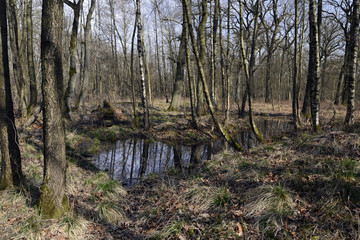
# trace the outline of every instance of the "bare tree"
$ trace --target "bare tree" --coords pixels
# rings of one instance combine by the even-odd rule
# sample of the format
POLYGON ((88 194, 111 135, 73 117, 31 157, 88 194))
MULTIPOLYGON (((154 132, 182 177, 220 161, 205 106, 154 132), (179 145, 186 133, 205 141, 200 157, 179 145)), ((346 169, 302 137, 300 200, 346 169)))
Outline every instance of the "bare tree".
POLYGON ((178 111, 180 107, 181 101, 181 97, 184 87, 184 79, 185 59, 185 38, 184 40, 185 30, 183 25, 183 28, 180 43, 179 51, 177 60, 176 73, 175 79, 174 88, 170 105, 168 109, 170 111, 178 111))
POLYGON ((64 102, 63 93, 64 89, 63 74, 62 47, 63 15, 63 0, 48 0, 43 2, 42 14, 41 49, 42 75, 43 111, 44 153, 44 174, 39 204, 41 214, 46 218, 58 217, 69 208, 67 198, 65 194, 66 178, 65 132, 64 123, 64 102))
POLYGON ((310 94, 311 116, 313 129, 316 133, 320 128, 319 115, 319 110, 320 100, 319 96, 320 84, 320 52, 319 45, 318 24, 316 16, 316 0, 310 0, 309 5, 309 19, 310 37, 309 35, 310 41, 309 57, 308 76, 308 84, 310 84, 310 94))
POLYGON ((76 67, 76 59, 75 52, 77 44, 78 31, 79 25, 80 11, 82 7, 83 3, 84 0, 78 0, 77 4, 74 1, 74 3, 68 0, 64 0, 64 1, 68 6, 72 8, 74 12, 74 16, 72 29, 69 48, 70 60, 69 76, 68 85, 65 94, 65 101, 66 107, 65 111, 67 119, 71 119, 71 108, 72 98, 74 97, 76 81, 75 76, 77 72, 76 67))
POLYGON ((347 111, 345 119, 345 125, 352 125, 354 122, 354 118, 355 96, 355 87, 356 67, 357 63, 358 45, 359 23, 359 0, 354 0, 353 3, 352 17, 350 31, 349 49, 346 61, 347 61, 347 70, 345 74, 345 80, 347 83, 347 111))
POLYGON ((256 126, 255 122, 253 118, 252 106, 251 87, 251 82, 254 81, 254 73, 255 57, 255 53, 257 37, 258 26, 259 6, 259 0, 256 1, 254 9, 254 27, 252 39, 250 60, 250 64, 248 66, 248 62, 245 50, 244 43, 243 17, 243 5, 241 0, 239 0, 240 22, 240 50, 245 73, 246 83, 246 89, 245 93, 248 99, 249 111, 249 120, 252 130, 256 136, 259 141, 264 142, 264 140, 260 132, 256 126))
POLYGON ((21 160, 21 153, 20 153, 18 136, 14 116, 14 112, 12 96, 10 79, 8 46, 7 11, 6 0, 0 0, 1 9, 0 10, 1 43, 0 60, 0 113, 0 118, 1 155, 2 159, 1 164, 1 172, 0 189, 2 189, 13 186, 21 186, 23 180, 21 160), (11 176, 10 173, 10 167, 11 169, 11 176))
POLYGON ((86 23, 84 29, 84 39, 83 44, 85 49, 84 56, 84 60, 83 79, 83 83, 81 88, 80 91, 77 105, 80 107, 83 105, 85 95, 86 95, 89 82, 90 61, 90 56, 92 47, 91 42, 91 21, 92 17, 96 4, 96 0, 91 0, 91 4, 86 18, 86 23))
POLYGON ((30 108, 36 105, 37 105, 37 83, 35 70, 34 57, 33 35, 33 31, 32 10, 33 0, 28 0, 26 18, 26 22, 27 28, 26 32, 27 40, 26 38, 27 48, 27 56, 28 70, 30 81, 30 99, 29 104, 30 108))
POLYGON ((211 115, 215 125, 217 129, 218 129, 222 136, 235 150, 241 151, 245 150, 226 132, 225 128, 220 124, 215 115, 214 108, 211 101, 210 96, 207 85, 203 66, 201 60, 199 52, 197 46, 191 21, 191 16, 189 0, 182 0, 183 6, 183 10, 185 13, 186 18, 189 30, 189 34, 191 39, 192 44, 195 55, 196 61, 200 75, 200 79, 203 85, 203 93, 211 115))
POLYGON ((142 93, 141 97, 143 106, 144 122, 144 127, 146 130, 150 128, 149 115, 149 111, 148 98, 146 88, 144 66, 145 59, 142 38, 142 30, 143 32, 141 18, 140 4, 140 0, 136 0, 136 7, 137 27, 137 46, 139 58, 139 65, 141 88, 141 93, 142 93))

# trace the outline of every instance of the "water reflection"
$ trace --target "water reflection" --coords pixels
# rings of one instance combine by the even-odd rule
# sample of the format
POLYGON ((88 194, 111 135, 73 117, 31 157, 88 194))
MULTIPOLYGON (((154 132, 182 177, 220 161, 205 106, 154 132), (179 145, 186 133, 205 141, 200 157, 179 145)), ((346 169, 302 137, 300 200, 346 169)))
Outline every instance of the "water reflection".
MULTIPOLYGON (((161 175, 167 172, 170 168, 174 168, 174 170, 186 172, 191 171, 197 167, 202 161, 211 159, 213 154, 228 148, 227 144, 223 141, 214 141, 207 144, 190 146, 174 145, 170 145, 160 142, 152 142, 148 140, 132 138, 125 140, 120 140, 96 157, 94 161, 98 168, 107 171, 111 177, 122 181, 124 185, 132 185, 139 179, 151 173, 156 173, 161 175)), ((289 122, 262 120, 257 122, 258 127, 264 136, 268 138, 276 136, 280 137, 283 133, 291 131, 293 127, 289 122)), ((250 131, 241 131, 236 138, 239 143, 246 149, 256 146, 258 143, 254 134, 250 131)))
POLYGON ((204 160, 211 159, 214 150, 216 149, 210 148, 206 145, 198 146, 182 146, 178 145, 174 146, 159 142, 151 142, 148 140, 134 138, 121 141, 117 141, 114 145, 95 158, 95 163, 101 170, 105 170, 114 179, 119 179, 126 185, 130 185, 136 182, 136 180, 145 176, 151 173, 163 174, 164 172, 172 167, 179 171, 186 171, 190 169, 189 166, 195 166, 204 160))

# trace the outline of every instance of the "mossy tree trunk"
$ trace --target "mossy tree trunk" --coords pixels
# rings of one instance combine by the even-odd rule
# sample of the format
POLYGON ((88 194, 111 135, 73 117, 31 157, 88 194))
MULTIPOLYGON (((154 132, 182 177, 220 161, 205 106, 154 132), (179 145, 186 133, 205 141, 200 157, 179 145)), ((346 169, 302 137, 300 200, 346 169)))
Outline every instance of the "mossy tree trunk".
POLYGON ((200 76, 200 79, 203 85, 203 93, 211 115, 215 125, 218 130, 222 136, 235 150, 239 151, 243 151, 244 149, 229 135, 225 129, 220 123, 216 117, 215 114, 214 108, 211 100, 206 81, 205 73, 196 42, 193 29, 191 22, 191 14, 189 0, 182 0, 184 14, 185 14, 186 19, 193 48, 195 55, 196 61, 198 68, 200 76))
POLYGON ((71 111, 72 111, 71 107, 72 99, 74 96, 75 90, 76 80, 75 76, 77 72, 76 67, 76 59, 75 52, 77 44, 77 40, 79 24, 80 12, 84 0, 80 0, 76 3, 71 2, 68 0, 64 0, 64 1, 68 6, 72 8, 74 12, 74 16, 72 30, 71 34, 69 51, 70 57, 70 61, 69 76, 68 85, 65 94, 65 99, 66 109, 65 107, 66 118, 71 119, 71 111))
POLYGON ((256 1, 254 12, 254 28, 253 32, 251 49, 250 64, 248 65, 247 57, 246 55, 244 43, 243 16, 243 3, 239 0, 240 18, 240 51, 244 68, 246 80, 246 92, 248 100, 249 110, 249 122, 252 129, 256 137, 259 141, 264 142, 264 140, 260 132, 257 127, 253 118, 252 106, 251 87, 251 82, 254 81, 253 70, 255 63, 255 54, 257 36, 258 26, 259 4, 259 0, 256 1))
POLYGON ((220 8, 220 0, 215 0, 214 9, 214 15, 212 23, 212 27, 211 32, 212 30, 211 49, 211 67, 210 65, 211 71, 211 98, 215 107, 216 107, 217 104, 216 99, 216 79, 216 68, 217 48, 217 34, 219 22, 220 8))
MULTIPOLYGON (((199 50, 199 61, 201 62, 202 66, 205 66, 206 49, 206 45, 205 30, 208 16, 207 1, 208 0, 202 0, 201 3, 201 19, 198 28, 197 34, 198 38, 199 50)), ((205 114, 204 92, 204 86, 201 79, 200 80, 201 76, 200 75, 197 84, 197 115, 200 116, 205 114)))
POLYGON ((187 66, 187 70, 189 89, 190 100, 191 114, 192 118, 191 123, 192 127, 196 129, 197 127, 197 119, 195 105, 194 87, 194 83, 191 66, 191 60, 189 42, 189 30, 186 15, 184 10, 183 15, 183 22, 184 26, 183 27, 185 31, 184 39, 185 45, 186 62, 187 66))
POLYGON ((68 210, 68 202, 65 194, 66 178, 65 134, 64 121, 64 102, 63 93, 64 89, 63 74, 62 47, 63 15, 63 0, 48 0, 43 1, 41 35, 41 52, 42 74, 43 113, 44 159, 44 174, 39 203, 40 211, 43 217, 48 218, 59 217, 64 211, 68 210))
POLYGON ((174 88, 170 105, 168 109, 168 111, 179 111, 181 103, 181 97, 184 90, 184 79, 185 59, 185 38, 184 40, 185 30, 183 25, 183 27, 180 44, 179 51, 177 61, 176 72, 176 76, 174 84, 174 88))

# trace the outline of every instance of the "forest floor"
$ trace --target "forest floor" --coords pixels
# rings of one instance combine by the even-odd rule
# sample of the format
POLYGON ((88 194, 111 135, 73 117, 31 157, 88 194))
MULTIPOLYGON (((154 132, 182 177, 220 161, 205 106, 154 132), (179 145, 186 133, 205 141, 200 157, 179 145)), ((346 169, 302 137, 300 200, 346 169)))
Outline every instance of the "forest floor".
MULTIPOLYGON (((166 112, 166 102, 157 100, 151 109, 152 130, 144 131, 132 128, 131 102, 113 104, 115 112, 92 105, 73 115, 73 123, 67 123, 66 138, 68 165, 66 191, 72 210, 58 220, 44 220, 39 217, 36 204, 42 179, 43 158, 42 153, 42 132, 41 115, 27 124, 25 120, 19 122, 19 128, 24 172, 28 186, 22 191, 9 190, 0 192, 0 239, 315 239, 360 239, 360 117, 356 116, 356 125, 350 129, 344 128, 345 107, 336 107, 336 116, 330 103, 323 104, 321 114, 322 130, 316 134, 311 132, 309 123, 304 123, 299 130, 284 134, 277 138, 267 139, 266 143, 239 154, 229 150, 216 154, 212 160, 205 161, 188 174, 170 171, 164 178, 152 173, 137 184, 125 189, 118 181, 110 179, 107 174, 92 166, 90 159, 101 151, 104 143, 132 137, 146 137, 164 142, 190 145, 217 139, 210 116, 199 117, 199 130, 191 129, 189 112, 166 112)), ((254 105, 256 118, 291 120, 290 102, 281 102, 281 109, 257 101, 254 105)), ((240 129, 248 128, 247 118, 239 119, 235 108, 226 126, 233 135, 240 129)))

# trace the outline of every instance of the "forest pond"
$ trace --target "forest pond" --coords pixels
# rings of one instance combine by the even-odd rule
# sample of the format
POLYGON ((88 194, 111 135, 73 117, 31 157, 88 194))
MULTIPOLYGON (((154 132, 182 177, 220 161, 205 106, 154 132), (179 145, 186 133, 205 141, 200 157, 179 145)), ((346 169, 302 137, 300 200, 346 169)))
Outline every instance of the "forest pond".
MULTIPOLYGON (((213 155, 226 149, 231 149, 224 140, 216 140, 205 144, 189 146, 179 145, 171 145, 161 142, 138 138, 130 138, 125 140, 119 140, 104 151, 94 158, 94 163, 98 168, 107 172, 114 179, 120 180, 124 186, 129 186, 137 182, 137 180, 152 173, 163 175, 172 170, 179 170, 185 172, 189 172, 198 164, 205 160, 211 160, 213 155)), ((256 122, 257 126, 263 135, 268 138, 279 137, 283 134, 293 130, 293 125, 289 122, 278 120, 260 120, 256 122)), ((237 141, 246 149, 257 146, 258 142, 251 130, 243 130, 236 137, 237 141)))

